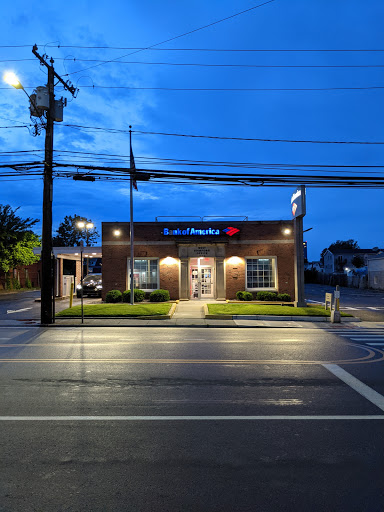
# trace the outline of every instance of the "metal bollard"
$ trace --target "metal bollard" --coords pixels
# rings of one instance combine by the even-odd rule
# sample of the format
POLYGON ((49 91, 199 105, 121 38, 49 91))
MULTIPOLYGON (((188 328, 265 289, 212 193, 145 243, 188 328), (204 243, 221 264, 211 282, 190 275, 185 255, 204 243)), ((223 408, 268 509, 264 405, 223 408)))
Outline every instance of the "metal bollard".
POLYGON ((73 304, 73 296, 74 288, 74 284, 75 283, 71 282, 70 289, 70 294, 69 307, 72 308, 73 304))

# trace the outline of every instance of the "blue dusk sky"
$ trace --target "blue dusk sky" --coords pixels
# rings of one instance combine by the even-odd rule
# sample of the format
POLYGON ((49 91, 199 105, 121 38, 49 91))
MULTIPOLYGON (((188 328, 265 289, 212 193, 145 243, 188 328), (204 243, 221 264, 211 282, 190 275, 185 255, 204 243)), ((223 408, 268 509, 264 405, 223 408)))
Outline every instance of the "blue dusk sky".
MULTIPOLYGON (((319 172, 317 166, 346 166, 330 170, 337 176, 373 175, 383 178, 383 168, 353 168, 348 166, 384 166, 383 144, 357 144, 357 142, 384 142, 384 43, 383 36, 384 2, 380 0, 274 0, 269 2, 216 0, 187 2, 171 0, 115 0, 107 2, 85 0, 74 3, 15 0, 4 5, 0 25, 0 72, 15 71, 29 95, 35 87, 46 84, 47 71, 32 54, 32 45, 37 44, 39 53, 53 57, 56 72, 80 89, 75 99, 57 83, 55 96, 68 98, 63 123, 55 123, 54 141, 55 161, 63 163, 129 166, 129 124, 133 127, 133 149, 137 168, 182 171, 282 174, 298 174, 301 165, 307 176, 319 172), (244 170, 240 167, 187 166, 176 161, 181 160, 256 163, 260 168, 244 170), (220 138, 175 137, 159 133, 207 135, 220 138), (268 139, 291 141, 355 142, 351 144, 268 141, 268 139), (228 140, 224 138, 267 139, 263 141, 228 140), (156 44, 155 48, 137 52, 129 48, 147 48, 156 44), (233 90, 173 90, 169 89, 229 89, 233 90), (118 155, 107 161, 103 155, 118 155), (250 50, 254 51, 210 51, 206 50, 250 50)), ((299 182, 286 187, 140 183, 134 195, 135 221, 152 221, 159 216, 222 216, 263 220, 291 219, 290 198, 299 182)), ((356 239, 361 248, 384 247, 384 194, 382 188, 307 188, 306 230, 309 260, 318 260, 322 249, 338 239, 356 239)), ((77 214, 92 219, 100 231, 102 221, 129 221, 129 181, 78 182, 60 176, 54 180, 53 225, 54 232, 65 215, 77 214)), ((3 83, 1 87, 0 134, 2 164, 43 161, 44 135, 33 137, 26 94, 3 83)), ((42 219, 42 177, 3 177, 10 170, 3 167, 0 171, 0 203, 18 207, 20 216, 42 219)))

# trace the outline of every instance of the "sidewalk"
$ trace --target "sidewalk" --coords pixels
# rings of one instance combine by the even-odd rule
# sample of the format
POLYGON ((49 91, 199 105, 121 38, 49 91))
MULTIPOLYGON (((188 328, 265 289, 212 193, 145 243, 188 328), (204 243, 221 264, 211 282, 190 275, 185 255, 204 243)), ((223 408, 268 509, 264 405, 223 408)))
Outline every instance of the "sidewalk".
MULTIPOLYGON (((84 323, 81 322, 81 318, 56 318, 55 324, 46 327, 157 327, 183 327, 206 328, 294 328, 317 329, 332 328, 339 329, 362 328, 384 328, 384 322, 362 322, 357 319, 342 319, 341 323, 333 324, 321 317, 317 319, 313 317, 289 317, 263 316, 258 318, 252 317, 238 317, 231 320, 223 319, 212 319, 204 318, 204 304, 223 303, 213 299, 211 300, 180 301, 172 318, 164 320, 160 319, 121 318, 84 318, 84 323)), ((24 321, 3 321, 1 326, 36 327, 40 326, 39 320, 24 321)))
POLYGON ((110 319, 106 318, 84 318, 84 324, 81 324, 81 319, 68 319, 60 318, 56 319, 55 326, 75 326, 94 327, 98 326, 109 327, 186 327, 209 328, 300 328, 315 329, 328 327, 343 328, 363 327, 365 323, 370 327, 384 328, 384 323, 361 322, 357 319, 353 319, 348 321, 343 321, 339 324, 332 324, 321 317, 314 320, 304 317, 291 319, 290 317, 275 317, 273 316, 257 318, 238 318, 230 320, 220 319, 206 319, 204 316, 204 305, 213 303, 222 304, 224 301, 210 300, 200 300, 180 301, 174 314, 171 319, 158 320, 119 318, 110 319))

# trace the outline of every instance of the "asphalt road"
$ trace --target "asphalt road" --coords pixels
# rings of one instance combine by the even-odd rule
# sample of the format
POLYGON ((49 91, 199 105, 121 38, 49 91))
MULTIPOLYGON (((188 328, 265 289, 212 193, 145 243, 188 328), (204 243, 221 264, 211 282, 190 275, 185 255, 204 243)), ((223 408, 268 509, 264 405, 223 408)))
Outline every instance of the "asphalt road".
MULTIPOLYGON (((379 291, 375 290, 340 287, 340 306, 341 310, 348 312, 364 321, 371 321, 380 322, 384 321, 384 291, 379 291)), ((305 286, 305 296, 308 301, 315 303, 324 304, 325 297, 325 293, 331 293, 335 291, 335 287, 326 285, 309 284, 305 286)))
MULTIPOLYGON (((0 294, 0 325, 5 321, 14 321, 22 323, 28 322, 32 325, 40 322, 41 308, 40 295, 40 290, 34 290, 25 292, 0 294)), ((63 299, 55 299, 55 311, 58 312, 69 307, 69 298, 67 297, 63 299)), ((97 302, 101 300, 94 297, 84 297, 84 304, 97 302)), ((73 301, 73 305, 80 304, 81 300, 74 297, 73 301)))
POLYGON ((328 327, 324 329, 265 329, 79 328, 0 328, 0 424, 0 510, 4 512, 93 511, 172 512, 295 511, 382 512, 384 508, 384 376, 384 330, 339 329, 328 327))

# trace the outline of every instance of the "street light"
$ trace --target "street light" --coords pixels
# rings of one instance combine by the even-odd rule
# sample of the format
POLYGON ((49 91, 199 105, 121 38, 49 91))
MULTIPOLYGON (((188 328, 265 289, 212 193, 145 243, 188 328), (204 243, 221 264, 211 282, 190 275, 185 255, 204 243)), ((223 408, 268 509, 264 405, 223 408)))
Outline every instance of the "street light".
MULTIPOLYGON (((52 85, 49 95, 49 100, 45 128, 46 133, 45 142, 44 174, 43 199, 42 239, 41 262, 41 324, 54 324, 55 308, 54 274, 52 256, 52 197, 53 193, 52 168, 53 142, 54 101, 53 82, 53 65, 48 68, 48 84, 52 85)), ((30 102, 31 114, 33 109, 37 116, 41 117, 35 101, 26 91, 17 76, 12 72, 6 72, 3 77, 5 82, 17 89, 23 90, 30 102)))
POLYGON ((16 73, 10 72, 5 72, 3 77, 5 82, 17 89, 23 89, 24 91, 24 88, 19 80, 15 74, 16 73))
MULTIPOLYGON (((90 233, 89 235, 89 230, 94 228, 94 224, 92 222, 78 221, 75 225, 80 229, 85 229, 86 231, 86 245, 88 248, 89 244, 89 239, 90 233)), ((88 268, 89 262, 88 258, 87 256, 86 263, 86 272, 88 276, 89 266, 88 268)), ((82 268, 82 276, 83 274, 83 266, 82 268)))
POLYGON ((54 280, 52 260, 52 208, 53 186, 53 141, 54 121, 62 120, 61 109, 66 103, 65 99, 55 101, 55 77, 63 85, 64 89, 70 92, 76 98, 77 90, 69 81, 65 82, 54 70, 54 62, 52 58, 47 63, 48 55, 41 56, 35 44, 31 50, 34 55, 47 70, 47 85, 43 88, 45 101, 38 108, 36 102, 37 94, 28 95, 17 76, 12 72, 4 73, 4 79, 8 84, 17 89, 22 89, 29 98, 31 115, 42 118, 41 126, 35 125, 35 135, 40 134, 40 128, 43 127, 45 131, 44 179, 43 184, 42 246, 41 253, 41 325, 47 325, 54 323, 54 280))
POLYGON ((41 116, 41 112, 40 114, 35 102, 34 96, 31 97, 24 88, 22 84, 14 72, 5 72, 3 76, 3 79, 7 84, 12 86, 16 89, 20 89, 24 91, 24 92, 27 96, 30 102, 31 106, 31 113, 32 111, 32 107, 39 117, 41 116))

